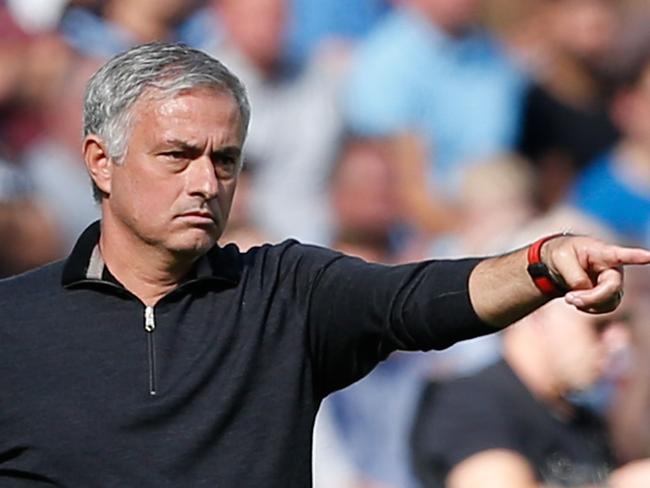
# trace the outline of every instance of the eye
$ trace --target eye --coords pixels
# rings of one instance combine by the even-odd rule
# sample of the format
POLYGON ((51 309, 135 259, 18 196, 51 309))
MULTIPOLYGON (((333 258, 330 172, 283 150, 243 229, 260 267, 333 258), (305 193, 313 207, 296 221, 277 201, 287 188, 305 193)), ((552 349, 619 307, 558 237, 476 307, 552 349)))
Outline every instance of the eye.
POLYGON ((236 163, 236 159, 232 157, 227 156, 219 159, 218 163, 228 166, 234 166, 236 163))
POLYGON ((181 151, 168 151, 161 153, 163 157, 164 156, 173 159, 182 159, 186 157, 186 156, 185 152, 181 151))
POLYGON ((191 160, 191 155, 187 151, 183 150, 167 150, 159 153, 159 157, 162 158, 160 162, 164 163, 164 167, 168 168, 171 172, 179 172, 184 170, 189 164, 191 160))
POLYGON ((238 159, 232 155, 219 155, 214 158, 215 171, 220 178, 232 178, 236 174, 238 165, 238 159))

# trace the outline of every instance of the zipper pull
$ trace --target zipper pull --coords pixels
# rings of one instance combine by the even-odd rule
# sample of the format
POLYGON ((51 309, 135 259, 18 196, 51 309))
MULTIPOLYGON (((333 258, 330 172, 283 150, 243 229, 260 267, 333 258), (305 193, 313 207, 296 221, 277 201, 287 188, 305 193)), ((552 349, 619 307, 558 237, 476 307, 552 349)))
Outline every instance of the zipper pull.
POLYGON ((149 306, 146 306, 145 311, 145 327, 144 325, 145 331, 146 331, 150 333, 154 331, 155 328, 154 311, 153 307, 149 306))

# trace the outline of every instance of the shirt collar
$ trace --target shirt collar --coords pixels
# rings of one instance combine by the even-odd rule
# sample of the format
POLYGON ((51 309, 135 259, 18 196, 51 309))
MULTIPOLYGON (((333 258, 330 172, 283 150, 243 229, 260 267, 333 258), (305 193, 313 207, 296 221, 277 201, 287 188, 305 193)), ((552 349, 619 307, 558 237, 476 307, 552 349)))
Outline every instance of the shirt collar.
MULTIPOLYGON (((86 228, 77 241, 71 253, 65 262, 62 275, 62 286, 67 287, 86 282, 115 282, 106 266, 99 250, 100 222, 96 221, 86 228)), ((240 253, 235 245, 228 245, 222 248, 216 245, 198 259, 192 270, 180 285, 190 282, 215 281, 235 286, 239 283, 242 271, 242 262, 240 253)))

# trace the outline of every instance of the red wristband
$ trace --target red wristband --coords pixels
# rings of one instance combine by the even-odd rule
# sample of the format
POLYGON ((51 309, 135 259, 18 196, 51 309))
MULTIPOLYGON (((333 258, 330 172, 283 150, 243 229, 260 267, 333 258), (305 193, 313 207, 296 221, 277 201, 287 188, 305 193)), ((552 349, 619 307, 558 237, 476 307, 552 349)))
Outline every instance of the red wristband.
POLYGON ((546 264, 541 261, 541 249, 544 243, 552 239, 566 235, 559 233, 544 237, 530 245, 527 252, 528 264, 527 270, 537 288, 546 296, 554 298, 562 296, 571 290, 558 277, 553 274, 546 264))

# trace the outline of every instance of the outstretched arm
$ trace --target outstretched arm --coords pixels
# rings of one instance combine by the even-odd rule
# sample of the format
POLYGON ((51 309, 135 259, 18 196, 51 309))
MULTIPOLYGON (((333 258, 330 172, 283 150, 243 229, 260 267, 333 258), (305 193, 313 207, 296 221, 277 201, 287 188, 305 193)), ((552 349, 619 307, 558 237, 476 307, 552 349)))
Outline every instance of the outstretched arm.
MULTIPOLYGON (((607 244, 593 238, 584 236, 559 236, 544 243, 541 249, 541 261, 571 289, 564 297, 567 302, 580 310, 591 313, 603 313, 615 309, 621 301, 623 286, 623 266, 631 264, 650 264, 650 250, 629 248, 607 244)), ((508 254, 483 260, 473 271, 469 280, 470 298, 476 312, 483 320, 497 327, 503 327, 516 321, 549 300, 535 285, 527 271, 527 247, 508 254)))

